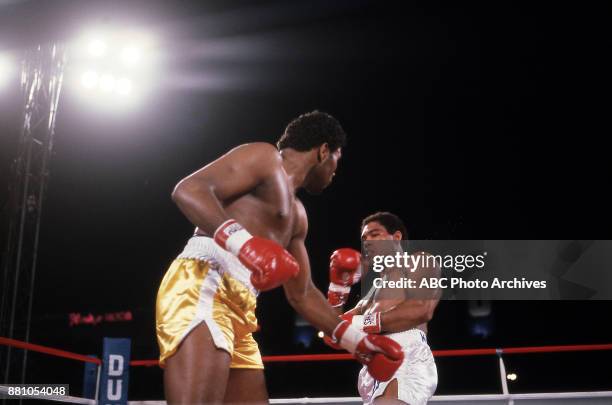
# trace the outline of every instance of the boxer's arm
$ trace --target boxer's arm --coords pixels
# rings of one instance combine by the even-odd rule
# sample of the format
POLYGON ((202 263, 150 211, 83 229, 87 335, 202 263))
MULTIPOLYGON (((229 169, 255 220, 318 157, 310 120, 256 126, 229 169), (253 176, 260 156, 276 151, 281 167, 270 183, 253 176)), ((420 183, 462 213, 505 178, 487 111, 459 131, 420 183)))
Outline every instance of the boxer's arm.
POLYGON ((399 332, 411 329, 431 320, 438 302, 438 300, 434 299, 418 300, 410 299, 400 303, 391 310, 381 313, 381 326, 382 332, 399 332))
MULTIPOLYGON (((335 311, 340 315, 362 315, 364 310, 364 308, 365 300, 361 300, 351 309, 348 310, 344 312, 340 311, 335 311)), ((338 308, 332 308, 335 310, 338 308)))
MULTIPOLYGON (((410 297, 389 310, 385 312, 381 313, 380 323, 382 332, 399 332, 407 330, 428 322, 432 319, 436 307, 439 301, 441 294, 441 289, 420 289, 417 291, 418 297, 410 297)), ((434 264, 430 267, 424 266, 419 267, 416 271, 410 274, 410 278, 414 280, 416 285, 420 285, 421 280, 425 277, 436 278, 440 278, 440 268, 434 264)))
POLYGON ((363 309, 362 308, 361 302, 359 302, 356 306, 349 310, 345 311, 344 310, 344 306, 340 307, 332 307, 332 310, 339 316, 343 314, 348 315, 358 315, 362 314, 363 309))
POLYGON ((297 232, 286 249, 295 257, 300 267, 300 273, 294 278, 289 280, 283 285, 287 299, 293 308, 305 319, 312 325, 319 330, 330 336, 340 321, 337 314, 329 304, 326 298, 321 291, 316 288, 312 281, 311 272, 308 255, 304 243, 307 232, 307 218, 304 210, 300 203, 298 203, 299 210, 297 232))
POLYGON ((217 228, 229 218, 223 207, 222 201, 247 193, 252 190, 265 180, 281 173, 277 169, 282 163, 282 158, 274 146, 266 143, 254 143, 240 146, 234 149, 192 174, 181 180, 176 186, 172 194, 172 198, 184 215, 196 226, 212 236, 217 228))

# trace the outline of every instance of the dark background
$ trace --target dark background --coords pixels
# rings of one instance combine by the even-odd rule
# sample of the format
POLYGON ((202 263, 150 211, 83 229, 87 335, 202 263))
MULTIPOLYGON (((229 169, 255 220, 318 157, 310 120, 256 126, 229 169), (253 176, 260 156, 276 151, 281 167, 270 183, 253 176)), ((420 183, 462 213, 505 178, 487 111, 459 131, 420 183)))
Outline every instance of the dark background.
MULTIPOLYGON (((359 220, 377 210, 389 210, 403 217, 413 239, 610 239, 609 95, 605 59, 609 49, 608 10, 589 2, 571 7, 556 3, 472 2, 467 4, 431 2, 404 3, 364 1, 267 2, 57 1, 0 2, 0 49, 15 52, 49 38, 68 40, 88 26, 143 26, 154 32, 161 60, 145 101, 129 111, 110 111, 81 102, 67 81, 75 72, 66 67, 67 84, 60 104, 48 194, 45 201, 35 295, 31 342, 81 353, 100 354, 103 336, 132 338, 132 359, 155 359, 154 305, 157 288, 169 263, 179 252, 193 229, 169 199, 175 182, 237 144, 252 141, 275 142, 291 118, 317 108, 338 117, 350 138, 333 185, 320 197, 301 194, 310 218, 309 249, 315 284, 324 291, 328 285, 327 259, 333 248, 359 245, 359 220), (131 310, 134 321, 68 327, 68 313, 99 314, 131 310)), ((433 349, 564 344, 611 343, 610 302, 512 302, 493 302, 491 316, 479 320, 470 316, 467 302, 441 302, 430 326, 429 340, 433 349)), ((507 369, 519 375, 509 388, 515 392, 611 389, 610 352, 507 356, 507 369)), ((270 364, 266 372, 271 397, 356 395, 357 363, 338 362, 322 364, 270 364)), ((295 315, 279 290, 262 294, 258 309, 262 330, 256 336, 263 355, 332 352, 315 337, 309 348, 296 341, 295 315)), ((438 358, 439 394, 500 392, 496 358, 438 358)), ((17 80, 0 94, 0 205, 6 201, 10 165, 21 120, 17 80)), ((69 383, 79 395, 82 364, 31 353, 28 381, 69 383)), ((162 398, 161 372, 156 367, 131 370, 130 395, 131 399, 162 398)))

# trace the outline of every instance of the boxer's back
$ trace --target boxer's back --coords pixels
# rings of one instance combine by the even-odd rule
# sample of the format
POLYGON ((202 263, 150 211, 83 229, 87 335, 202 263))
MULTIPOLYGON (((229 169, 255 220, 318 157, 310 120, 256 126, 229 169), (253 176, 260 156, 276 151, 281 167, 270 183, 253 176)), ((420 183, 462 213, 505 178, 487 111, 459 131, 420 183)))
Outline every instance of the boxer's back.
MULTIPOLYGON (((302 205, 296 198, 290 184, 290 180, 280 161, 280 154, 278 160, 270 159, 270 145, 262 144, 243 145, 238 148, 248 148, 251 156, 257 159, 257 155, 261 155, 261 159, 267 159, 265 164, 269 166, 268 175, 258 184, 253 187, 249 192, 223 200, 223 209, 233 218, 250 230, 252 234, 276 241, 283 246, 287 246, 293 235, 298 212, 302 205)), ((196 229, 197 235, 207 235, 202 230, 196 229)), ((228 176, 240 176, 240 173, 228 173, 228 176)))

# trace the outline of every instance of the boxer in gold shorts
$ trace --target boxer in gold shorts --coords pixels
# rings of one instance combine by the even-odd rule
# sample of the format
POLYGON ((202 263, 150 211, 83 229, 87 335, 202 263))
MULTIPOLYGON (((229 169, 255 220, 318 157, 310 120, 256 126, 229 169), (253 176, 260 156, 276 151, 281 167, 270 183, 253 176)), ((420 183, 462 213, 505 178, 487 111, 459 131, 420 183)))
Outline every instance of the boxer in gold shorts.
POLYGON ((300 116, 289 124, 276 146, 264 143, 245 144, 234 149, 179 182, 171 196, 182 212, 196 227, 195 234, 169 268, 159 288, 156 307, 156 328, 164 377, 165 396, 169 404, 248 403, 267 403, 268 399, 260 352, 252 334, 257 328, 255 310, 257 293, 282 286, 290 305, 309 322, 332 337, 338 344, 356 355, 359 361, 367 365, 372 374, 384 379, 402 364, 403 354, 395 342, 381 336, 370 337, 346 321, 340 320, 321 292, 312 283, 308 257, 304 243, 309 222, 304 207, 295 194, 301 188, 317 195, 332 182, 345 142, 345 133, 336 119, 325 113, 315 111, 300 116))

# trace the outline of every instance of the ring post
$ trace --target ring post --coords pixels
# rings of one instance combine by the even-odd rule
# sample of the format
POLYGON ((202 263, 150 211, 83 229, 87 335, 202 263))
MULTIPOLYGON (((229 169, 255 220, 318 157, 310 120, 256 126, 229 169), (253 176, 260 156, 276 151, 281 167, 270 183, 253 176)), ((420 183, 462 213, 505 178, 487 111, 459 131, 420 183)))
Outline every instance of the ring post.
POLYGON ((103 360, 99 399, 100 403, 107 405, 127 405, 128 401, 129 366, 130 360, 130 339, 126 338, 104 338, 103 360))

